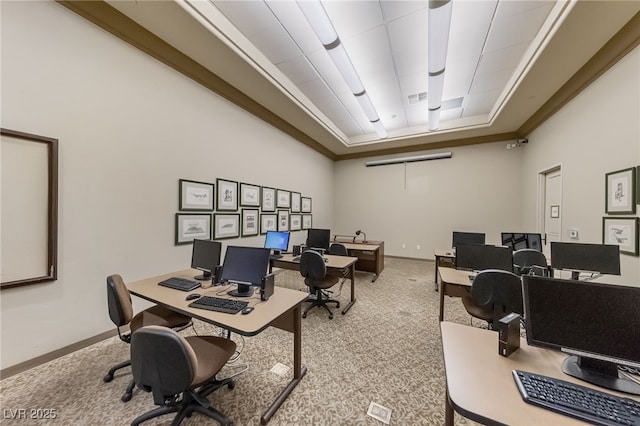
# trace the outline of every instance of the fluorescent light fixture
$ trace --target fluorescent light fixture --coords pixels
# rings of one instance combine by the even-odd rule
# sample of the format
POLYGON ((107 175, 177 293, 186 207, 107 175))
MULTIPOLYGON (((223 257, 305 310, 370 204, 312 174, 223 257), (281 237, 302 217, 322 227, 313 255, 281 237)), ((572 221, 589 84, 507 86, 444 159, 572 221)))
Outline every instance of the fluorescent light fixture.
POLYGON ((412 162, 425 161, 450 158, 452 157, 452 152, 443 152, 439 153, 420 155, 407 157, 403 157, 380 160, 373 160, 365 162, 365 166, 368 167, 395 164, 399 164, 412 162))
POLYGON ((440 110, 442 99, 444 83, 444 76, 448 45, 452 7, 452 0, 430 0, 428 12, 428 60, 429 66, 428 89, 428 103, 429 109, 428 126, 429 130, 435 130, 439 129, 440 110))
POLYGON ((359 77, 326 12, 320 0, 297 0, 296 2, 311 27, 323 45, 344 80, 357 100, 364 112, 367 118, 372 124, 379 138, 383 139, 387 137, 387 133, 382 124, 373 104, 370 99, 359 77))

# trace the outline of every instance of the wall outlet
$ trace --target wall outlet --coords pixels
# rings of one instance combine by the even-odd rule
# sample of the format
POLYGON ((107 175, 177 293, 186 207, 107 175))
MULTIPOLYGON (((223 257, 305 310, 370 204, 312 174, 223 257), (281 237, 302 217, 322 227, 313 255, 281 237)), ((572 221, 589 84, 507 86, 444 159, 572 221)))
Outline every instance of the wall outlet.
POLYGON ((420 245, 417 245, 417 250, 420 250, 421 246, 420 248, 420 245))
POLYGON ((579 239, 579 231, 576 229, 570 229, 569 231, 569 235, 571 239, 579 239))

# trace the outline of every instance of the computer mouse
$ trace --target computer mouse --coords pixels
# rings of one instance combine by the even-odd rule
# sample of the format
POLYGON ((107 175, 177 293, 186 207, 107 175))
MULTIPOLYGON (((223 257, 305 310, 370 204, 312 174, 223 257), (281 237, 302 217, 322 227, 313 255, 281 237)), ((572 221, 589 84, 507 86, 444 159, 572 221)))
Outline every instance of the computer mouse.
POLYGON ((201 295, 197 293, 191 293, 193 294, 189 294, 186 298, 186 300, 192 300, 197 299, 201 297, 201 295))
POLYGON ((254 309, 254 307, 249 306, 245 308, 241 311, 243 315, 251 313, 254 309))

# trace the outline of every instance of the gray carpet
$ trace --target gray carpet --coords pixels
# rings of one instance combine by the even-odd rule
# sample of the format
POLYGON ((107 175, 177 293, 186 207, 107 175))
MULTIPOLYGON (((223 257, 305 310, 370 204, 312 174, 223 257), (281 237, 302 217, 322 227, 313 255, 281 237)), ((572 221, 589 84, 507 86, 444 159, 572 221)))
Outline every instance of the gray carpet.
MULTIPOLYGON (((371 274, 357 272, 356 281, 356 303, 346 315, 335 314, 331 321, 326 312, 315 308, 303 322, 303 361, 309 372, 271 420, 270 425, 380 425, 384 424, 366 414, 371 400, 392 410, 390 425, 439 425, 444 423, 444 402, 445 382, 438 321, 439 293, 434 291, 432 262, 387 258, 384 271, 375 283, 371 283, 371 274)), ((74 425, 125 425, 138 415, 155 407, 151 395, 137 389, 130 403, 122 403, 119 398, 131 378, 130 368, 120 370, 112 382, 104 384, 102 377, 112 365, 128 358, 129 347, 115 337, 74 353, 0 381, 0 400, 2 411, 20 409, 55 409, 55 420, 1 420, 1 424, 74 425)), ((220 389, 209 397, 213 404, 233 420, 235 425, 259 425, 261 414, 293 375, 291 370, 284 378, 269 371, 277 362, 292 367, 292 334, 271 328, 257 336, 248 338, 233 336, 243 353, 237 360, 223 369, 221 377, 230 376, 247 366, 248 370, 235 378, 235 390, 220 389)), ((458 298, 446 298, 445 320, 469 324, 469 318, 458 298)), ((285 270, 277 275, 276 285, 303 290, 304 285, 299 273, 285 270)), ((197 321, 195 327, 198 334, 220 333, 215 327, 197 321)), ((184 425, 211 424, 215 422, 195 413, 184 425)), ((346 305, 349 299, 349 282, 346 282, 338 299, 346 305)), ((173 414, 144 424, 170 424, 173 414)), ((464 425, 472 423, 456 415, 456 424, 464 425)))

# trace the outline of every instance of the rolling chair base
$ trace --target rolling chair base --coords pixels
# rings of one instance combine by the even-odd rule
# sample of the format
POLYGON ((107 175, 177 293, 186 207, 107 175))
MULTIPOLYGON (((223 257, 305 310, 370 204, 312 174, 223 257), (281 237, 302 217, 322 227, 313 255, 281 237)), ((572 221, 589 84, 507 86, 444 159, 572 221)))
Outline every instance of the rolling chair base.
POLYGON ((333 313, 326 304, 331 303, 336 303, 336 309, 340 308, 340 302, 336 300, 332 299, 323 299, 321 295, 318 295, 318 298, 310 298, 304 301, 311 304, 303 311, 302 318, 306 318, 309 311, 315 307, 321 307, 325 309, 329 314, 329 319, 333 319, 333 313))
POLYGON ((207 398, 210 393, 226 385, 230 391, 236 386, 232 379, 224 379, 226 380, 212 382, 201 387, 198 392, 184 392, 182 400, 169 405, 162 406, 141 415, 136 418, 132 421, 131 426, 136 426, 150 419, 171 413, 177 412, 177 414, 170 424, 176 426, 180 424, 184 418, 189 417, 195 412, 202 414, 215 420, 223 426, 232 426, 233 422, 211 405, 207 398))

